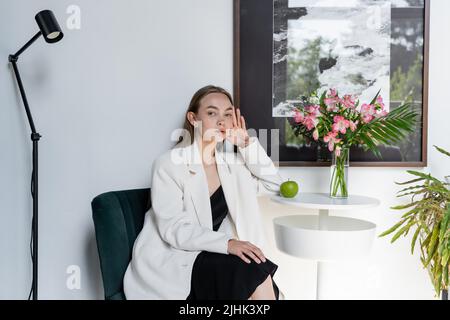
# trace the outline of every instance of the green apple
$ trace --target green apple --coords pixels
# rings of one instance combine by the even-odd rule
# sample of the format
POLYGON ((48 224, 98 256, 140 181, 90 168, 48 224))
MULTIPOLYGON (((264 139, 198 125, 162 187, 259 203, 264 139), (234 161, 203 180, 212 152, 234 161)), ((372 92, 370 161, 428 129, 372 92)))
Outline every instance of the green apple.
POLYGON ((280 193, 283 197, 288 198, 292 198, 296 196, 299 188, 297 182, 293 181, 290 181, 288 178, 288 181, 283 182, 280 186, 280 193))

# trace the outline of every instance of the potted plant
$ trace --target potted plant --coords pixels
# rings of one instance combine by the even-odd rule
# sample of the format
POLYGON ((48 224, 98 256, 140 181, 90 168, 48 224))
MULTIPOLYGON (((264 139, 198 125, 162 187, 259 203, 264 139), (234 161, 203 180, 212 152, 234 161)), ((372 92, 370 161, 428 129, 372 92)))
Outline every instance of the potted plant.
MULTIPOLYGON (((414 176, 414 179, 396 184, 408 187, 399 191, 397 197, 411 196, 411 201, 407 204, 394 206, 390 209, 399 210, 409 209, 394 226, 379 235, 381 237, 396 232, 392 238, 391 243, 395 242, 401 235, 406 236, 410 230, 414 231, 411 244, 411 254, 413 254, 418 240, 421 253, 420 259, 424 268, 426 267, 438 297, 442 292, 442 299, 448 300, 449 274, 450 240, 450 196, 449 183, 439 180, 431 175, 416 171, 408 170, 407 172, 414 176), (412 184, 416 185, 408 186, 412 184)), ((445 155, 450 156, 449 152, 441 148, 434 146, 437 150, 445 155)))

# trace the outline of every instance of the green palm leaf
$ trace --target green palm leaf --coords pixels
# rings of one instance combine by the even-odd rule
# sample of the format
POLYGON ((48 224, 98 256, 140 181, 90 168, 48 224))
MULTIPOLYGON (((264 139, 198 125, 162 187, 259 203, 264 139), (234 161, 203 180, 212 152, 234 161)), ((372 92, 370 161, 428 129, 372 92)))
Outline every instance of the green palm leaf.
POLYGON ((400 182, 395 182, 395 184, 400 185, 404 185, 416 182, 423 180, 425 179, 423 178, 416 178, 418 179, 410 180, 405 182, 399 183, 400 182))
POLYGON ((450 156, 450 152, 447 151, 441 148, 440 148, 435 145, 433 145, 438 151, 448 156, 450 156))
POLYGON ((377 96, 378 98, 380 91, 381 93, 381 88, 377 93, 373 99, 370 104, 374 104, 376 102, 377 96))
POLYGON ((414 250, 416 242, 417 239, 421 229, 421 227, 419 226, 414 234, 411 244, 411 254, 415 253, 414 252, 414 250))
POLYGON ((407 170, 407 172, 413 175, 415 175, 421 177, 421 178, 429 181, 433 181, 439 183, 441 182, 437 179, 431 176, 431 174, 427 174, 420 172, 412 170, 407 170))
POLYGON ((411 104, 406 103, 393 110, 383 117, 377 118, 364 126, 360 127, 355 133, 353 139, 357 141, 359 140, 366 145, 368 149, 372 151, 379 159, 382 155, 378 152, 378 145, 392 145, 397 143, 406 138, 409 133, 413 132, 417 121, 416 119, 418 115, 414 110, 411 110, 411 104))

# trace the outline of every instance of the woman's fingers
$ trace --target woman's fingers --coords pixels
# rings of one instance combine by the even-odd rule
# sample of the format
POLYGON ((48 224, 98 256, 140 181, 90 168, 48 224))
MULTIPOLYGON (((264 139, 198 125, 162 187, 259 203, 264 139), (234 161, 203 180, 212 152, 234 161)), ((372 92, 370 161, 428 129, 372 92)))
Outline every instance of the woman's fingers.
POLYGON ((246 258, 244 254, 242 252, 239 254, 238 255, 244 262, 248 263, 252 262, 247 258, 246 258))
POLYGON ((237 125, 236 113, 236 109, 233 105, 233 110, 232 115, 233 115, 232 117, 233 127, 236 127, 237 125))
POLYGON ((238 107, 236 111, 237 122, 237 126, 240 128, 242 128, 241 123, 241 117, 240 110, 238 107))
POLYGON ((251 250, 257 255, 262 262, 266 262, 266 259, 263 253, 259 248, 254 245, 250 243, 249 245, 251 250))
POLYGON ((255 249, 254 250, 255 254, 258 256, 261 261, 266 262, 266 259, 262 251, 258 248, 257 248, 255 249))
POLYGON ((246 255, 253 259, 256 263, 260 264, 261 262, 260 260, 251 250, 247 249, 243 252, 246 254, 246 255))
POLYGON ((258 247, 247 241, 238 241, 235 247, 229 252, 231 252, 242 259, 245 262, 249 264, 251 261, 250 259, 254 260, 255 262, 259 264, 262 262, 266 262, 266 259, 263 253, 258 247))
POLYGON ((246 129, 246 125, 245 120, 243 116, 241 116, 241 119, 242 127, 245 131, 246 129))

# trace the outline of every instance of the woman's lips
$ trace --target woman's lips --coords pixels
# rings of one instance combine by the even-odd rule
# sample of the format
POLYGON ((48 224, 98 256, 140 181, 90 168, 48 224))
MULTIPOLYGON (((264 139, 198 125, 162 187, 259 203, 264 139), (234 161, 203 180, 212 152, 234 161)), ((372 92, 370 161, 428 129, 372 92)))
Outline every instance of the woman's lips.
POLYGON ((225 139, 226 135, 226 131, 223 131, 218 129, 217 131, 220 136, 220 139, 225 139))

